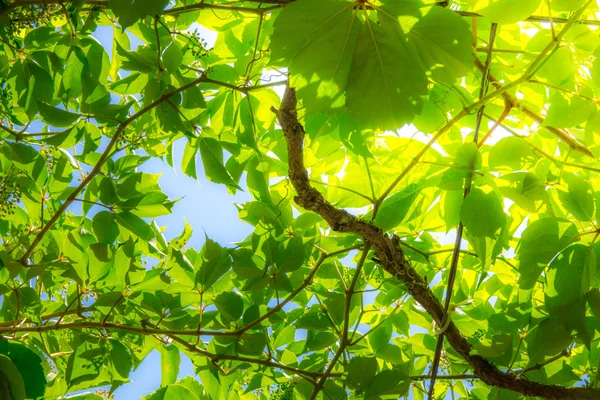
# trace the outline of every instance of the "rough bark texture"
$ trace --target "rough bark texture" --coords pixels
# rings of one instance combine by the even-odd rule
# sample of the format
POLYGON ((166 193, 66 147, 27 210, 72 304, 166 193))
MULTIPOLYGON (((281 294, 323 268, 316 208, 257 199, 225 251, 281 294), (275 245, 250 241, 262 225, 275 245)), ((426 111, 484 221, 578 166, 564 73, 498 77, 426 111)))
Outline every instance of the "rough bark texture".
MULTIPOLYGON (((425 281, 418 275, 400 248, 398 240, 390 237, 373 224, 360 220, 343 210, 336 208, 326 200, 320 192, 311 186, 303 158, 304 128, 298 119, 296 111, 297 100, 295 90, 287 87, 280 108, 277 112, 279 122, 284 132, 288 151, 289 177, 297 193, 294 199, 296 203, 305 209, 313 211, 318 214, 337 232, 351 232, 359 235, 371 244, 383 269, 403 282, 417 302, 429 313, 439 326, 441 326, 444 312, 440 301, 435 297, 425 281)), ((471 354, 471 346, 455 325, 451 321, 445 332, 445 336, 453 349, 463 357, 472 367, 476 376, 488 385, 518 392, 528 396, 536 396, 549 399, 600 399, 600 389, 582 388, 569 388, 553 385, 547 385, 522 379, 512 374, 504 373, 483 357, 471 354)))

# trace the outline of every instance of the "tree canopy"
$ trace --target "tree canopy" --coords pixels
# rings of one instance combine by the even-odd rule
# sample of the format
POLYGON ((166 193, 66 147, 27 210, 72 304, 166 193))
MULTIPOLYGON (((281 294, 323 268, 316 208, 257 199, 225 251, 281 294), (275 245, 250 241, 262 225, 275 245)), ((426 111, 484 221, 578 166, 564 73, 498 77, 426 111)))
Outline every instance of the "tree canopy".
POLYGON ((242 0, 0 0, 0 361, 0 391, 2 399, 108 399, 153 350, 161 353, 161 386, 145 399, 221 400, 232 399, 525 399, 600 399, 600 227, 600 9, 595 0, 242 0), (154 220, 178 206, 159 186, 160 174, 144 172, 144 164, 154 158, 196 180, 202 174, 231 193, 248 192, 253 200, 237 205, 240 219, 254 227, 247 239, 227 246, 206 236, 200 249, 189 245, 192 225, 175 234, 154 220), (181 356, 190 359, 198 376, 177 380, 181 356), (213 47, 202 38, 198 24, 218 33, 213 47), (98 35, 109 35, 111 46, 102 46, 98 35), (175 143, 185 147, 181 159, 175 156, 175 143))

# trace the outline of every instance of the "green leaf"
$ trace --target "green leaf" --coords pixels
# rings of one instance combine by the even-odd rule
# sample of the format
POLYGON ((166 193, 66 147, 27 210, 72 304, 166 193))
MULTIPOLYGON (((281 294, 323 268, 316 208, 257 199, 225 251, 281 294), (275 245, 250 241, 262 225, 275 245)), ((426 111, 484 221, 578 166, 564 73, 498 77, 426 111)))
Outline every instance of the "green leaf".
POLYGON ((560 324, 554 319, 548 318, 540 322, 533 331, 528 334, 525 340, 527 344, 527 352, 529 356, 529 361, 528 365, 533 365, 544 360, 546 357, 556 355, 561 351, 565 350, 572 340, 570 333, 560 324))
POLYGON ((568 172, 563 174, 563 178, 568 185, 568 192, 558 190, 558 196, 563 206, 576 218, 581 221, 591 221, 594 213, 594 200, 589 183, 573 174, 568 172))
POLYGON ((4 378, 0 384, 0 388, 2 391, 3 395, 9 394, 8 400, 23 400, 26 398, 25 385, 22 377, 10 358, 0 353, 0 377, 4 378))
POLYGON ((274 63, 288 66, 292 75, 292 84, 309 109, 315 112, 337 112, 346 106, 359 121, 377 128, 397 129, 421 111, 423 103, 421 96, 427 93, 427 73, 432 72, 437 79, 451 81, 467 73, 472 64, 470 45, 472 40, 467 24, 459 17, 441 7, 424 7, 418 2, 400 5, 390 4, 377 9, 377 16, 362 17, 363 12, 354 12, 355 3, 330 0, 301 0, 288 5, 275 21, 271 47, 274 63), (404 23, 407 17, 420 16, 410 25, 404 23))
POLYGON ((375 221, 378 226, 385 231, 393 228, 401 224, 406 217, 410 209, 418 195, 420 188, 416 185, 410 185, 410 186, 400 191, 395 193, 383 201, 380 208, 375 221))
POLYGON ((281 245, 278 252, 276 264, 279 272, 283 273, 292 272, 300 268, 304 262, 304 255, 305 253, 303 240, 299 237, 293 237, 287 242, 285 246, 281 245))
POLYGON ((386 370, 377 374, 369 383, 365 390, 365 398, 373 399, 383 395, 393 395, 399 398, 405 395, 408 391, 410 387, 410 379, 403 371, 397 370, 386 370))
POLYGON ((118 19, 120 25, 124 29, 134 24, 139 20, 148 16, 154 17, 156 15, 161 16, 164 9, 168 4, 168 0, 135 0, 131 1, 113 0, 109 0, 108 5, 118 19))
POLYGON ((103 351, 99 348, 86 343, 84 345, 76 347, 73 352, 69 357, 66 370, 65 377, 69 385, 73 385, 94 380, 100 373, 104 360, 104 356, 103 351))
POLYGON ((242 316, 244 306, 242 298, 237 294, 233 292, 224 292, 215 297, 214 303, 222 317, 226 320, 231 322, 236 321, 242 316))
MULTIPOLYGON (((466 21, 456 13, 442 7, 419 7, 418 14, 406 7, 407 3, 402 1, 397 4, 391 3, 382 8, 396 17, 401 28, 406 29, 406 19, 419 14, 418 20, 410 29, 408 35, 408 43, 425 68, 426 75, 430 76, 436 81, 452 84, 460 77, 464 76, 472 70, 473 58, 471 50, 472 34, 466 21)), ((420 6, 419 2, 413 2, 411 7, 420 6)))
POLYGON ((206 176, 212 182, 225 184, 237 187, 231 176, 223 164, 223 151, 221 145, 216 139, 202 136, 198 139, 200 152, 206 176))
POLYGON ((100 243, 109 244, 114 243, 120 232, 119 228, 117 224, 115 216, 113 213, 106 211, 101 211, 94 216, 92 222, 93 231, 97 238, 100 243))
POLYGON ((12 258, 10 254, 5 250, 0 250, 0 265, 8 270, 11 274, 11 276, 15 276, 24 268, 19 262, 12 258))
POLYGON ((361 121, 369 121, 370 125, 380 129, 396 129, 409 121, 422 110, 423 102, 421 97, 427 93, 425 76, 417 67, 412 54, 407 45, 407 38, 397 22, 391 20, 385 14, 379 13, 379 24, 367 19, 362 26, 357 42, 353 58, 353 64, 347 80, 353 83, 348 86, 347 103, 349 111, 361 121))
POLYGON ((245 145, 256 149, 256 129, 252 101, 256 97, 248 96, 240 101, 237 113, 236 133, 239 141, 245 145))
POLYGON ((495 169, 498 167, 506 167, 514 169, 521 169, 524 164, 532 164, 535 160, 535 156, 526 140, 518 137, 508 137, 502 139, 492 147, 489 157, 489 166, 495 169))
POLYGON ((517 251, 519 262, 519 271, 521 275, 519 279, 519 283, 522 288, 532 288, 537 281, 538 277, 552 259, 576 238, 577 234, 577 229, 571 222, 560 222, 552 218, 543 218, 529 224, 523 233, 517 251))
POLYGON ((80 95, 82 90, 82 79, 84 72, 84 68, 89 68, 86 57, 81 48, 77 46, 72 46, 69 51, 66 62, 62 82, 63 86, 69 97, 76 97, 80 95))
POLYGON ((586 1, 584 0, 553 0, 550 4, 552 10, 561 11, 574 11, 580 8, 580 6, 586 1))
POLYGON ((154 238, 154 234, 152 230, 148 224, 140 218, 129 212, 125 211, 126 212, 122 212, 114 214, 118 223, 124 228, 130 232, 143 240, 148 241, 154 238))
POLYGON ((596 111, 596 106, 593 102, 574 96, 569 99, 564 98, 561 94, 557 93, 550 98, 550 107, 547 115, 542 125, 545 126, 549 126, 560 129, 574 127, 588 120, 592 114, 596 111))
POLYGON ((176 40, 172 40, 171 44, 165 49, 162 58, 165 68, 171 73, 175 73, 181 65, 183 58, 183 54, 180 46, 176 40))
POLYGON ((176 250, 172 249, 170 255, 168 262, 169 274, 178 282, 191 288, 195 287, 194 270, 193 266, 181 250, 176 250))
POLYGON ((590 307, 590 309, 595 318, 600 320, 600 289, 596 288, 591 289, 586 295, 587 300, 590 307))
POLYGON ((23 344, 7 342, 5 339, 0 342, 0 354, 8 357, 21 376, 25 386, 25 393, 27 398, 36 398, 44 396, 46 388, 46 376, 42 364, 42 360, 38 354, 23 344))
POLYGON ((39 112, 44 122, 52 126, 57 127, 68 127, 72 125, 79 117, 78 115, 65 110, 50 106, 40 101, 37 102, 39 112))
POLYGON ((114 368, 117 372, 123 379, 127 379, 133 366, 132 358, 129 351, 126 346, 119 341, 114 339, 110 341, 111 347, 110 351, 110 355, 114 368))
POLYGON ((197 400, 199 399, 191 390, 184 386, 179 384, 172 384, 158 390, 147 396, 143 396, 144 400, 168 400, 172 399, 185 400, 197 400))
POLYGON ((331 323, 324 313, 319 310, 313 308, 304 314, 296 323, 296 328, 301 329, 313 330, 318 331, 322 331, 331 329, 331 323))
POLYGON ((218 281, 231 267, 231 260, 227 254, 218 243, 206 237, 206 241, 199 255, 196 260, 196 268, 198 271, 196 275, 196 282, 200 284, 203 288, 208 288, 218 281))
POLYGON ((260 356, 265 351, 266 343, 266 336, 262 333, 243 333, 240 337, 236 342, 235 348, 237 353, 248 355, 256 356, 260 356))
POLYGON ((142 93, 148 82, 148 75, 138 72, 134 72, 124 78, 117 81, 110 85, 110 89, 114 92, 121 95, 130 95, 142 93))
POLYGON ((161 387, 167 386, 176 382, 179 371, 180 361, 180 352, 178 348, 172 345, 169 345, 161 349, 161 364, 162 372, 161 387))
POLYGON ((288 345, 294 341, 296 329, 293 325, 286 325, 277 335, 273 347, 276 349, 282 346, 288 345))
POLYGON ((308 336, 306 344, 307 350, 312 351, 318 351, 322 349, 326 348, 336 343, 338 339, 333 333, 329 332, 317 332, 308 336))
POLYGON ((153 218, 171 213, 171 210, 175 202, 171 201, 166 194, 158 190, 156 191, 149 192, 144 195, 137 198, 131 199, 124 202, 120 205, 123 209, 131 210, 131 213, 143 218, 153 218))
POLYGON ((472 142, 462 144, 457 150, 455 163, 459 166, 468 170, 476 170, 480 169, 482 161, 481 162, 482 157, 480 152, 476 143, 472 142))
POLYGON ((595 277, 596 267, 595 253, 592 249, 580 244, 576 244, 566 249, 557 257, 552 262, 546 275, 547 279, 547 286, 545 291, 546 299, 546 304, 548 308, 556 308, 564 305, 568 305, 584 297, 590 289, 592 281, 595 277))
POLYGON ((376 352, 383 346, 390 343, 392 335, 392 325, 391 321, 387 320, 374 329, 368 336, 369 344, 374 353, 376 352))
POLYGON ((506 225, 506 216, 499 198, 494 192, 485 193, 480 188, 473 188, 464 200, 461 207, 461 219, 465 227, 469 233, 474 236, 485 236, 493 238, 497 236, 498 230, 506 225))
POLYGON ((445 192, 444 202, 443 200, 444 208, 443 217, 446 227, 446 232, 458 225, 460 221, 460 212, 464 194, 462 190, 449 190, 445 192))
POLYGON ((492 0, 488 6, 482 9, 478 10, 480 14, 494 22, 502 24, 511 24, 523 20, 533 14, 538 7, 541 0, 492 0))
POLYGON ((188 141, 185 146, 181 164, 182 171, 187 175, 197 180, 196 165, 196 155, 199 149, 189 141, 188 141))
POLYGON ((377 371, 377 360, 373 357, 358 356, 351 359, 347 368, 348 373, 346 383, 349 387, 361 393, 374 378, 377 371))

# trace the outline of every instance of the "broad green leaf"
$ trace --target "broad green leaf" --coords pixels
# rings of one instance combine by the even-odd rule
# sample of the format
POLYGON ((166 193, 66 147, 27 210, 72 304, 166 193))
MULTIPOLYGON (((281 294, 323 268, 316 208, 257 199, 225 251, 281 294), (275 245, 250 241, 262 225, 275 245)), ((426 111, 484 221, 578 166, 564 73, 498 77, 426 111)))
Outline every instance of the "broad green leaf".
POLYGON ((381 13, 378 24, 368 19, 362 25, 353 57, 353 61, 348 80, 353 84, 348 85, 347 100, 347 105, 350 112, 362 121, 368 121, 377 128, 384 129, 393 129, 403 125, 420 112, 423 103, 421 97, 426 94, 426 83, 425 76, 415 65, 414 56, 408 46, 406 36, 398 23, 381 13), (372 101, 366 102, 366 98, 372 101))
POLYGON ((292 83, 311 110, 315 112, 333 112, 341 110, 345 106, 360 121, 381 129, 397 129, 421 111, 423 102, 421 97, 427 93, 427 82, 426 73, 432 68, 434 77, 449 82, 467 73, 471 65, 470 44, 471 40, 468 27, 462 19, 439 7, 425 7, 416 2, 398 7, 393 4, 375 8, 378 16, 366 15, 365 11, 354 11, 355 2, 301 0, 291 4, 285 8, 275 22, 272 46, 273 62, 288 65, 292 74, 292 83), (404 23, 407 17, 416 20, 408 24, 404 23))
POLYGON ((236 351, 242 354, 254 356, 260 356, 265 351, 266 341, 266 336, 262 333, 243 333, 237 341, 235 347, 236 351))
POLYGON ((278 348, 285 345, 292 343, 294 340, 296 328, 292 325, 288 325, 280 332, 276 336, 274 344, 274 348, 278 348))
POLYGON ((383 395, 392 395, 400 397, 405 395, 408 391, 410 387, 410 379, 402 370, 386 370, 377 374, 369 383, 365 390, 365 396, 368 398, 372 398, 383 395))
POLYGON ((578 9, 585 1, 586 0, 553 0, 550 4, 550 5, 553 10, 560 11, 574 11, 578 9))
POLYGON ((404 31, 410 26, 408 33, 408 43, 415 52, 417 59, 421 61, 427 73, 436 81, 452 84, 460 77, 464 76, 472 70, 473 57, 470 49, 472 37, 468 24, 458 15, 442 7, 423 7, 415 9, 419 2, 412 2, 412 9, 406 8, 407 2, 401 2, 397 5, 392 2, 381 9, 385 10, 381 14, 393 14, 404 31), (407 22, 416 17, 417 23, 407 22))
POLYGON ((130 232, 143 240, 147 241, 154 238, 154 234, 148 224, 140 218, 133 214, 127 211, 124 212, 116 213, 115 216, 118 223, 124 228, 130 232))
POLYGON ((596 112, 596 106, 593 102, 574 96, 569 99, 565 98, 560 94, 556 93, 549 99, 550 105, 547 115, 543 123, 543 126, 549 126, 560 129, 565 128, 570 128, 580 124, 588 120, 592 113, 596 112))
POLYGON ((39 112, 43 120, 50 125, 56 127, 68 127, 72 125, 79 117, 78 115, 65 110, 48 105, 40 101, 37 102, 39 112))
POLYGON ((13 343, 3 340, 0 344, 0 354, 8 357, 22 378, 25 388, 25 394, 27 398, 35 398, 44 396, 46 388, 46 376, 42 364, 42 360, 38 354, 31 349, 20 343, 13 343))
POLYGON ((67 58, 62 82, 63 86, 69 97, 76 97, 81 94, 82 86, 82 80, 84 73, 84 68, 89 69, 88 63, 84 53, 79 46, 72 46, 70 50, 67 58))
POLYGON ((119 228, 114 214, 110 212, 106 211, 101 211, 94 216, 92 222, 94 233, 98 239, 99 243, 111 244, 115 241, 119 234, 119 228))
POLYGON ((303 329, 319 331, 329 330, 331 327, 331 322, 322 311, 312 308, 307 312, 297 321, 295 326, 299 329, 303 329))
POLYGON ((132 358, 129 351, 126 346, 117 340, 111 340, 110 343, 111 344, 110 355, 114 368, 123 379, 127 379, 131 370, 133 366, 132 358))
POLYGON ((521 275, 519 283, 522 288, 532 288, 535 284, 539 276, 551 260, 567 246, 575 240, 577 233, 576 227, 571 222, 562 222, 552 218, 549 217, 540 219, 529 224, 523 233, 517 251, 519 262, 519 271, 521 275))
POLYGON ((489 157, 489 166, 494 169, 498 167, 506 167, 514 169, 520 169, 524 165, 530 164, 534 162, 535 158, 534 154, 529 145, 524 139, 516 137, 508 137, 502 139, 492 147, 489 157))
POLYGON ((546 274, 547 280, 547 286, 545 290, 545 298, 546 305, 551 314, 556 314, 560 315, 564 310, 562 307, 571 305, 584 297, 589 290, 596 274, 596 266, 595 253, 592 249, 580 244, 576 244, 566 249, 553 260, 546 274))
POLYGON ((328 347, 336 343, 339 339, 333 333, 329 332, 316 332, 307 338, 306 346, 309 351, 317 351, 328 347))
POLYGON ((196 275, 196 282, 205 288, 209 288, 221 278, 231 267, 231 260, 227 254, 218 243, 206 237, 206 241, 199 255, 196 259, 195 268, 198 271, 196 275))
POLYGON ((399 225, 405 219, 419 192, 419 187, 415 185, 412 185, 400 191, 395 193, 383 201, 380 208, 375 221, 379 227, 386 231, 399 225))
POLYGON ((225 184, 237 187, 231 176, 223 164, 223 150, 220 144, 216 139, 202 136, 198 140, 202 161, 207 178, 212 182, 225 184))
POLYGON ((3 395, 9 395, 8 399, 23 400, 26 398, 25 385, 22 377, 10 358, 3 354, 0 354, 0 373, 3 379, 2 383, 0 383, 0 387, 2 390, 3 395))
POLYGON ((172 249, 170 255, 168 262, 169 271, 169 275, 173 277, 176 281, 182 284, 191 288, 195 286, 194 272, 194 268, 190 262, 181 250, 176 250, 172 249))
POLYGON ((350 360, 348 367, 348 375, 345 383, 350 387, 360 392, 362 392, 369 384, 375 376, 377 369, 377 361, 375 358, 371 357, 358 356, 350 360))
POLYGON ((117 81, 110 85, 110 89, 114 92, 121 95, 129 95, 141 93, 145 87, 148 82, 148 75, 138 72, 134 72, 124 78, 117 81))
POLYGON ((215 297, 214 303, 222 317, 229 322, 238 320, 242 316, 243 310, 243 299, 237 294, 233 292, 224 292, 215 297))
POLYGON ((178 348, 172 345, 161 348, 161 367, 162 371, 161 380, 161 387, 167 386, 176 382, 179 370, 180 360, 180 352, 178 348))
POLYGON ((586 297, 592 313, 596 318, 596 319, 600 319, 600 289, 596 288, 595 288, 591 290, 586 294, 586 297))
POLYGON ((187 175, 197 180, 196 165, 196 155, 199 149, 189 141, 186 144, 183 155, 181 165, 182 171, 187 175))
POLYGON ((571 342, 572 338, 568 331, 554 319, 548 318, 538 324, 533 331, 529 333, 525 340, 527 344, 527 351, 529 358, 529 365, 534 365, 535 363, 543 361, 546 357, 555 355, 566 349, 571 342))
POLYGON ((197 400, 199 399, 191 390, 184 386, 179 384, 170 384, 147 396, 143 396, 144 400, 167 400, 171 399, 192 400, 197 400))
POLYGON ((161 15, 164 8, 168 5, 168 0, 133 0, 133 2, 125 2, 117 0, 109 0, 108 6, 113 12, 118 19, 120 25, 124 29, 132 25, 142 18, 149 16, 153 17, 156 15, 161 15))
POLYGON ((392 325, 390 320, 384 322, 372 331, 368 336, 369 344, 373 352, 377 352, 381 347, 390 342, 392 335, 392 325))
POLYGON ((502 24, 511 24, 524 19, 528 17, 535 12, 539 5, 541 0, 491 0, 489 5, 479 10, 479 11, 484 17, 488 18, 494 22, 502 24))
POLYGON ((461 219, 468 233, 474 236, 486 236, 492 238, 496 237, 498 230, 505 226, 506 219, 501 202, 497 195, 493 192, 486 193, 478 188, 473 188, 466 197, 463 202, 461 208, 461 219))
POLYGON ((304 253, 305 255, 304 244, 301 237, 292 237, 285 245, 281 245, 278 252, 276 264, 279 273, 292 272, 300 268, 304 262, 304 253))
POLYGON ((178 69, 183 59, 183 54, 180 46, 176 40, 173 40, 169 46, 164 50, 162 57, 165 68, 171 73, 175 73, 178 69))
POLYGON ((564 173, 563 177, 568 186, 568 192, 558 190, 558 196, 563 206, 576 218, 581 221, 591 221, 594 213, 594 200, 589 183, 572 173, 564 173))
POLYGON ((86 344, 77 347, 69 357, 67 364, 65 378, 70 385, 73 385, 93 380, 100 374, 104 359, 104 352, 99 348, 86 343, 86 344))

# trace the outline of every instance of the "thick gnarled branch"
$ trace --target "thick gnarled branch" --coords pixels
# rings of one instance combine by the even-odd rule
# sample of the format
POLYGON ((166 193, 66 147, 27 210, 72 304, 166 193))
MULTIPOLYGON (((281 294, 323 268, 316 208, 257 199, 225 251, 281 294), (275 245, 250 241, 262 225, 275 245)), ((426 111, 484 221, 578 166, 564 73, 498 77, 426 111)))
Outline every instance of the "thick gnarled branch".
MULTIPOLYGON (((400 248, 398 239, 390 237, 375 225, 356 218, 344 210, 335 207, 325 199, 321 193, 311 186, 308 174, 304 165, 303 150, 305 132, 303 126, 299 121, 296 110, 297 102, 295 89, 287 87, 280 108, 277 112, 279 123, 284 131, 288 152, 289 177, 297 193, 294 199, 297 204, 320 215, 334 231, 353 233, 359 235, 372 246, 382 267, 405 284, 409 292, 422 307, 429 313, 440 327, 444 314, 443 307, 426 283, 416 272, 400 248)), ((460 332, 454 323, 450 322, 444 334, 452 348, 470 364, 476 377, 489 385, 518 392, 528 396, 535 396, 551 399, 600 399, 600 390, 588 388, 569 388, 553 385, 547 385, 522 379, 512 374, 503 372, 483 357, 471 353, 471 347, 467 340, 460 332)))

